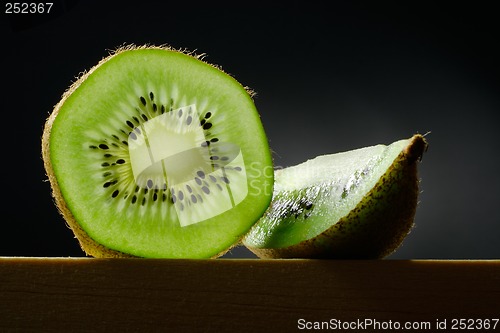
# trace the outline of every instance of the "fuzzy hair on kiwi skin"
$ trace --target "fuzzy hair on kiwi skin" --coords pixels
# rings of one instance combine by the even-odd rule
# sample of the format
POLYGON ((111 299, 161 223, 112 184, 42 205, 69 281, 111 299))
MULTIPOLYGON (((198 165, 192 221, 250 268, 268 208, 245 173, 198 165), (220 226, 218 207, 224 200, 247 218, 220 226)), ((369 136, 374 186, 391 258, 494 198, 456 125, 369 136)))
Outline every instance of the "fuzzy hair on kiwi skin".
MULTIPOLYGON (((220 67, 209 63, 203 60, 205 54, 197 54, 184 49, 175 49, 166 45, 155 46, 151 45, 147 45, 137 46, 133 44, 129 44, 120 47, 113 51, 106 57, 88 71, 82 73, 63 94, 60 101, 56 104, 45 124, 42 136, 42 156, 45 170, 52 189, 52 195, 59 212, 63 217, 69 227, 73 232, 78 240, 82 249, 87 255, 98 258, 130 258, 135 256, 112 249, 106 247, 92 239, 81 227, 74 217, 67 205, 61 192, 52 167, 50 152, 50 137, 52 126, 61 108, 67 99, 92 73, 103 64, 122 52, 141 49, 158 49, 179 52, 199 60, 225 73, 220 67)), ((236 239, 233 245, 229 248, 211 257, 216 258, 223 255, 241 242, 242 235, 241 239, 236 239)), ((243 87, 252 99, 255 95, 255 92, 247 87, 243 87)))
POLYGON ((413 136, 407 147, 398 155, 393 163, 376 184, 359 204, 348 214, 322 233, 312 238, 291 246, 280 248, 257 248, 244 244, 261 259, 286 258, 362 259, 378 259, 386 257, 397 249, 414 226, 414 218, 418 202, 419 186, 419 180, 417 174, 417 163, 422 157, 428 146, 424 136, 418 134, 413 136), (405 176, 399 180, 395 190, 382 186, 381 183, 390 182, 395 173, 400 173, 405 176), (387 204, 381 209, 376 209, 377 199, 383 197, 387 204))

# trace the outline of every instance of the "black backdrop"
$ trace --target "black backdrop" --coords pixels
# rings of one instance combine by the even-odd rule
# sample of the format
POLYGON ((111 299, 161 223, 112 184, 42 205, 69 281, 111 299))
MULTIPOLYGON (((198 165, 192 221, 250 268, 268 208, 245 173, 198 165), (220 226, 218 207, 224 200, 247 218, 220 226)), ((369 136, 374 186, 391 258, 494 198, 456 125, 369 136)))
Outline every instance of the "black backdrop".
MULTIPOLYGON (((255 100, 274 152, 276 166, 289 166, 321 154, 338 152, 380 143, 387 143, 419 133, 433 132, 428 136, 430 148, 421 165, 422 191, 416 219, 416 227, 392 258, 500 258, 500 213, 498 209, 500 184, 498 148, 499 73, 498 26, 493 7, 455 2, 409 2, 290 1, 265 5, 248 2, 218 1, 203 3, 141 0, 136 2, 112 1, 55 1, 50 14, 6 14, 2 7, 0 31, 1 42, 3 134, 3 209, 0 228, 0 256, 80 256, 84 255, 53 204, 41 161, 40 146, 43 123, 63 92, 78 74, 94 65, 112 49, 124 44, 166 44, 207 54, 206 60, 218 65, 258 93, 255 100)), ((229 257, 251 256, 243 248, 230 252, 229 257)))

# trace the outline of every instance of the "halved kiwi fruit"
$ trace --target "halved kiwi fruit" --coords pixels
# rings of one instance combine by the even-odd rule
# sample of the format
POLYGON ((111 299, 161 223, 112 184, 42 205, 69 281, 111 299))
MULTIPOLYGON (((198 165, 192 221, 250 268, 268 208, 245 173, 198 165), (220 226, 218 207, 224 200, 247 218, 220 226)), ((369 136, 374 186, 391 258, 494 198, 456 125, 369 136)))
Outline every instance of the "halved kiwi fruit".
POLYGON ((272 193, 273 179, 272 160, 264 131, 249 91, 230 76, 196 56, 166 47, 128 46, 118 50, 103 60, 75 82, 63 96, 46 123, 42 141, 43 159, 57 205, 85 251, 95 257, 126 256, 169 258, 214 258, 236 244, 268 207, 272 193))
POLYGON ((415 135, 410 139, 398 141, 388 146, 379 145, 331 155, 321 156, 298 165, 277 171, 273 199, 269 208, 264 215, 244 238, 243 243, 261 258, 360 258, 364 259, 381 258, 393 252, 402 242, 413 226, 419 192, 418 188, 417 165, 427 147, 426 141, 422 135, 415 135))

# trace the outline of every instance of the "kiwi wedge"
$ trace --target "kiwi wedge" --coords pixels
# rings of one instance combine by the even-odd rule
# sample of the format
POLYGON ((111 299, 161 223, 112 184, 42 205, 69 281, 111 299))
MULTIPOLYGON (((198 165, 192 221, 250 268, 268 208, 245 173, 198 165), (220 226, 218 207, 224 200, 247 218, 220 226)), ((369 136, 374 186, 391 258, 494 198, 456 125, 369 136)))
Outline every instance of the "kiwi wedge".
POLYGON ((243 240, 243 244, 261 258, 319 258, 364 259, 383 258, 398 248, 413 226, 419 191, 419 180, 417 176, 417 164, 427 147, 427 143, 423 136, 416 134, 412 138, 395 142, 388 146, 379 145, 331 155, 321 156, 298 165, 276 171, 274 193, 270 207, 243 240))
POLYGON ((86 253, 96 257, 132 256, 154 258, 206 258, 217 257, 239 242, 242 237, 267 209, 272 196, 273 178, 272 160, 264 130, 252 99, 252 93, 229 75, 195 55, 167 47, 143 46, 128 46, 118 49, 80 77, 65 93, 46 122, 42 140, 42 153, 45 167, 57 206, 86 253))

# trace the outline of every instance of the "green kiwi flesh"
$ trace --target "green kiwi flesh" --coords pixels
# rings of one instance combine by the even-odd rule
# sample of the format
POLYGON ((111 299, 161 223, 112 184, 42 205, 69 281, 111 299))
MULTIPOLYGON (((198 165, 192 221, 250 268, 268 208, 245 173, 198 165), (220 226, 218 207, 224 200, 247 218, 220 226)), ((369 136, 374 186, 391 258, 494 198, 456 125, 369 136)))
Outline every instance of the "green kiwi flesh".
POLYGON ((272 195, 273 179, 272 161, 267 140, 250 92, 229 75, 193 55, 165 47, 140 47, 128 46, 120 49, 106 58, 75 82, 63 96, 46 123, 42 140, 42 154, 57 206, 87 254, 97 257, 130 256, 157 258, 204 258, 217 257, 238 242, 268 207, 272 195))
POLYGON ((383 258, 397 249, 413 226, 419 190, 418 188, 417 165, 428 146, 423 136, 418 134, 409 139, 397 141, 388 146, 379 145, 331 155, 320 156, 299 165, 276 171, 274 193, 271 205, 263 216, 243 239, 243 244, 261 258, 317 258, 368 259, 383 258))

